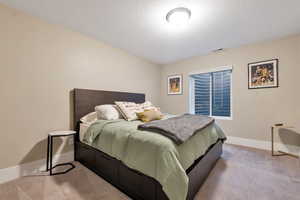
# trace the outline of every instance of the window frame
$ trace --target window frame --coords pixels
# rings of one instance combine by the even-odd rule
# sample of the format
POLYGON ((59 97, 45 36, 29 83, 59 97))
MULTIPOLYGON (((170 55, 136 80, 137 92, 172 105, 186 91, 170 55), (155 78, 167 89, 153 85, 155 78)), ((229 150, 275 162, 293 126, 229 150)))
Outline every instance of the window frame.
POLYGON ((191 77, 192 75, 208 73, 220 72, 221 71, 231 70, 231 71, 230 80, 231 78, 230 85, 230 116, 226 117, 227 116, 213 116, 212 113, 212 81, 210 81, 211 86, 210 89, 210 113, 209 117, 212 117, 219 120, 232 120, 233 118, 233 74, 233 67, 231 66, 222 66, 220 67, 219 67, 209 70, 194 72, 189 73, 189 113, 194 114, 195 114, 195 97, 194 82, 194 78, 191 77))

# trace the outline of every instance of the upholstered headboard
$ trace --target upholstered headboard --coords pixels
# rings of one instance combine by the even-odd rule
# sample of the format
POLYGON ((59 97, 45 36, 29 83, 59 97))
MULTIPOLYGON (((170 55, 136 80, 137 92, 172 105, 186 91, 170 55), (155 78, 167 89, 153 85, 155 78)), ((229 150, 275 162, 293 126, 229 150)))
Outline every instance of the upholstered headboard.
POLYGON ((75 130, 79 131, 79 126, 80 118, 89 113, 94 111, 95 106, 103 104, 114 104, 115 101, 128 101, 132 102, 141 103, 145 102, 145 94, 121 92, 111 91, 93 90, 87 89, 74 89, 74 93, 73 91, 74 96, 73 101, 74 99, 74 125, 75 130))

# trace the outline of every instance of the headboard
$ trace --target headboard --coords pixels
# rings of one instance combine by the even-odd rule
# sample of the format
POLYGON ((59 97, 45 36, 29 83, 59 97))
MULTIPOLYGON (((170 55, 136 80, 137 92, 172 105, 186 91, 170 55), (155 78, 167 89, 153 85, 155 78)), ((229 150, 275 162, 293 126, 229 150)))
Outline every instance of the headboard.
POLYGON ((73 93, 74 95, 73 102, 74 100, 74 122, 73 124, 76 131, 79 131, 79 126, 80 118, 89 113, 94 111, 95 106, 103 104, 114 104, 115 101, 128 101, 137 103, 141 103, 145 102, 145 94, 137 93, 118 92, 112 91, 93 90, 87 89, 74 89, 73 93))

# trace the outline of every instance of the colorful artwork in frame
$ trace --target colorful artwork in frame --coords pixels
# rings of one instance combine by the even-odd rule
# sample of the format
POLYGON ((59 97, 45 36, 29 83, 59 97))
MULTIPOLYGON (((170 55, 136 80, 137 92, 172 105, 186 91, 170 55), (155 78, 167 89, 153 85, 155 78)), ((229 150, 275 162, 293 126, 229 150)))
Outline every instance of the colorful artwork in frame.
POLYGON ((168 76, 168 95, 177 95, 182 94, 182 75, 171 75, 173 76, 168 76))
POLYGON ((279 87, 278 74, 278 59, 272 59, 274 60, 270 60, 253 63, 249 63, 248 66, 248 87, 249 89, 270 88, 279 87))

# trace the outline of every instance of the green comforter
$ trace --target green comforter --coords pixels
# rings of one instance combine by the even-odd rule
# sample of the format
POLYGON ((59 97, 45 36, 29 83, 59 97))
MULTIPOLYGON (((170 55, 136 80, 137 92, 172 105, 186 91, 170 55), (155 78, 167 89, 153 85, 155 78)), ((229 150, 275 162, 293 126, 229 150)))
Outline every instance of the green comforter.
POLYGON ((196 159, 203 155, 212 144, 216 143, 218 139, 224 139, 225 136, 222 130, 215 124, 209 126, 197 133, 184 143, 180 145, 177 145, 165 136, 153 132, 137 130, 137 126, 143 122, 139 121, 134 121, 130 122, 123 120, 115 120, 111 121, 105 120, 99 120, 91 125, 84 137, 83 142, 84 142, 96 148, 121 161, 130 168, 137 170, 155 179, 161 184, 164 191, 170 200, 185 200, 187 195, 188 187, 188 177, 185 171, 187 169, 191 166, 196 159))

